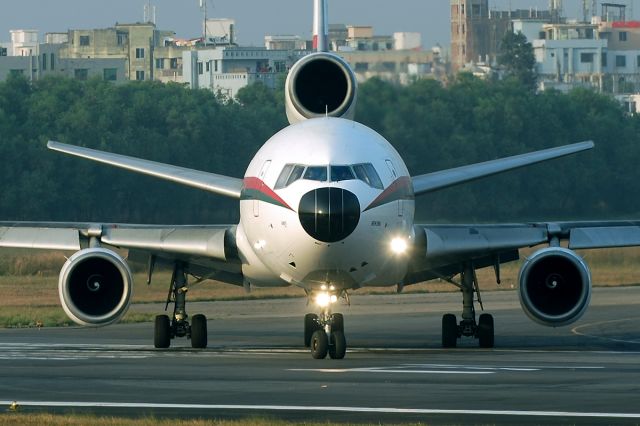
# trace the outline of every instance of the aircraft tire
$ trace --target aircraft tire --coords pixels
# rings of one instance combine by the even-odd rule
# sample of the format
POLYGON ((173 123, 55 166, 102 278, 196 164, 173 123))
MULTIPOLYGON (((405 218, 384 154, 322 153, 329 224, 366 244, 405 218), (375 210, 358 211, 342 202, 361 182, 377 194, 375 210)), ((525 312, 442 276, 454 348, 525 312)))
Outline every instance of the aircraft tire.
POLYGON ((330 336, 330 342, 328 350, 331 359, 343 359, 346 353, 347 343, 343 331, 333 331, 330 336))
POLYGON ((305 315, 304 320, 304 347, 310 347, 310 344, 313 333, 320 328, 318 321, 318 315, 310 313, 305 315))
POLYGON ((482 348, 494 348, 494 324, 493 317, 489 314, 481 314, 479 318, 478 327, 478 332, 479 346, 482 348))
POLYGON ((456 316, 452 314, 445 314, 442 318, 442 348, 455 348, 457 344, 458 334, 458 326, 456 316))
POLYGON ((332 315, 332 319, 331 328, 332 332, 337 331, 344 333, 344 319, 343 315, 339 313, 336 313, 332 315))
POLYGON ((207 325, 206 318, 203 314, 198 314, 193 316, 191 323, 191 344, 193 348, 203 349, 207 347, 207 325))
POLYGON ((310 344, 312 357, 315 359, 324 359, 327 355, 329 345, 327 333, 321 329, 315 331, 312 336, 310 344))
POLYGON ((170 348, 171 332, 171 327, 169 317, 166 315, 159 315, 155 317, 154 330, 154 348, 170 348))

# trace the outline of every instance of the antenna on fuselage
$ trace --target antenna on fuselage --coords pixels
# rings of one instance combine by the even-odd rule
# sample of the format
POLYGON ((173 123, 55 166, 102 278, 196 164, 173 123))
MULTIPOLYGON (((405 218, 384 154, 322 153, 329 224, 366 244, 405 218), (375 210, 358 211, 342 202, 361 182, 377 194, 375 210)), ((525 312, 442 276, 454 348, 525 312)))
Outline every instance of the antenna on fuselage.
POLYGON ((328 0, 314 0, 314 11, 313 34, 313 48, 319 52, 328 52, 328 0))

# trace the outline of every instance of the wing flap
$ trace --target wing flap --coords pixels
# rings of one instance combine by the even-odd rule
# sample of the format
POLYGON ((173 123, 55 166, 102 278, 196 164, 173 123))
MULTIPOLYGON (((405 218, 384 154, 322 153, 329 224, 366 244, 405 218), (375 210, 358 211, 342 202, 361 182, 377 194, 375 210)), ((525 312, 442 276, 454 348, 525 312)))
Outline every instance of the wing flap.
POLYGON ((80 236, 77 229, 52 228, 46 227, 9 227, 0 227, 0 247, 61 250, 80 250, 80 236))
POLYGON ((636 225, 628 225, 624 226, 581 227, 570 229, 569 248, 574 249, 585 249, 606 248, 623 247, 640 246, 640 226, 636 225))

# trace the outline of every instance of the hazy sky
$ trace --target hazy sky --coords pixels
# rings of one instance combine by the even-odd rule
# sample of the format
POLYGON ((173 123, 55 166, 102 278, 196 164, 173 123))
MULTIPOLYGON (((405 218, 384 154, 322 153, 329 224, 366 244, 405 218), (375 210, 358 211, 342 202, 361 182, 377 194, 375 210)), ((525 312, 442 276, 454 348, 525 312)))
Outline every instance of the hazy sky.
MULTIPOLYGON (((0 0, 0 41, 10 41, 9 29, 38 29, 42 40, 45 32, 64 32, 69 29, 108 28, 117 22, 126 23, 142 21, 144 7, 148 0, 0 0)), ((329 5, 330 22, 360 25, 374 25, 376 34, 389 35, 397 31, 413 31, 422 33, 424 46, 429 47, 438 43, 444 46, 449 44, 449 14, 450 0, 330 0, 329 5)), ((237 40, 242 44, 262 45, 264 34, 296 34, 310 38, 312 14, 312 0, 208 0, 209 17, 232 18, 236 20, 237 40)), ((160 29, 175 30, 178 37, 188 38, 200 36, 202 17, 198 0, 151 0, 156 7, 157 24, 160 29)), ((549 0, 490 0, 490 7, 499 9, 516 8, 546 8, 549 0)), ((581 0, 564 0, 567 15, 576 16, 581 0)))

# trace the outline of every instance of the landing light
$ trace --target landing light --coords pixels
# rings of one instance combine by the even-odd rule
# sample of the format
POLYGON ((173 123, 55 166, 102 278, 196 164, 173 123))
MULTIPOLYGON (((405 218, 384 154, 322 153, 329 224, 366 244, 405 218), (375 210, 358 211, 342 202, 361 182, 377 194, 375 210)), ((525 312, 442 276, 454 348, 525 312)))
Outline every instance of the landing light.
POLYGON ((318 306, 322 307, 326 307, 330 304, 335 303, 337 300, 337 296, 333 294, 330 294, 326 292, 319 292, 315 297, 315 302, 318 306))
POLYGON ((390 242, 391 251, 396 254, 401 254, 405 253, 408 247, 407 240, 401 237, 397 237, 392 239, 391 244, 390 242))

